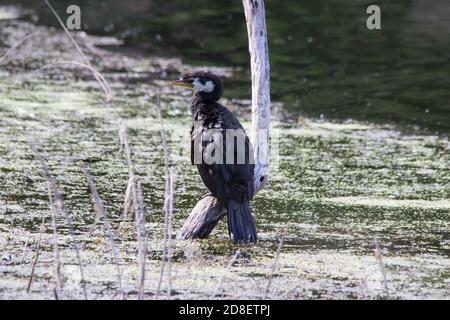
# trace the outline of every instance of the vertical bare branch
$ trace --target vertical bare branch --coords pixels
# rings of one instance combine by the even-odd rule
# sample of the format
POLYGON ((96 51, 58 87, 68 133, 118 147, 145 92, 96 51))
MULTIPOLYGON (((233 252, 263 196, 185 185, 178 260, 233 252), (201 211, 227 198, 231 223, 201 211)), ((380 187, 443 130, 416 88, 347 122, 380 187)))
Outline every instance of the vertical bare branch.
POLYGON ((265 12, 264 0, 242 0, 246 19, 251 67, 252 83, 252 119, 251 140, 254 151, 255 167, 254 186, 255 184, 255 195, 267 183, 269 174, 269 133, 270 111, 270 69, 265 12))

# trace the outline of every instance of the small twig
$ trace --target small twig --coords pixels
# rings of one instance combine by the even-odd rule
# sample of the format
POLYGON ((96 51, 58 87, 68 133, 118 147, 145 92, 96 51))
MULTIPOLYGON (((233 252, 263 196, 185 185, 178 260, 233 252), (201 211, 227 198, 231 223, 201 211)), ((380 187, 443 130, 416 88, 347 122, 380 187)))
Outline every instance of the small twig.
POLYGON ((281 233, 279 242, 276 255, 273 263, 272 266, 270 274, 268 276, 268 281, 263 299, 267 299, 270 292, 270 288, 272 283, 273 276, 277 269, 277 267, 280 255, 284 241, 286 231, 286 227, 281 233))
POLYGON ((231 268, 234 264, 237 259, 239 258, 240 254, 240 250, 237 250, 236 252, 230 261, 225 272, 222 277, 221 277, 219 282, 215 288, 212 295, 211 295, 210 299, 213 299, 217 294, 225 279, 227 274, 229 273, 231 268))
POLYGON ((33 262, 30 276, 27 288, 27 293, 31 292, 30 291, 32 282, 34 277, 35 267, 37 263, 39 256, 41 240, 43 231, 44 231, 45 216, 44 216, 41 223, 38 240, 36 246, 36 250, 35 257, 33 262))
POLYGON ((387 278, 385 270, 385 265, 384 267, 382 252, 380 248, 379 244, 377 240, 374 240, 374 244, 375 248, 374 253, 377 260, 379 264, 381 273, 383 277, 383 284, 385 292, 386 298, 389 298, 389 291, 388 287, 387 278))
POLYGON ((113 253, 115 266, 116 266, 116 273, 117 279, 122 296, 122 299, 125 299, 125 292, 123 287, 122 274, 120 266, 121 262, 115 243, 111 225, 109 218, 99 194, 95 183, 88 171, 88 168, 86 164, 83 164, 82 170, 85 177, 89 186, 94 204, 95 209, 97 218, 103 218, 104 229, 108 240, 110 244, 110 247, 113 253))

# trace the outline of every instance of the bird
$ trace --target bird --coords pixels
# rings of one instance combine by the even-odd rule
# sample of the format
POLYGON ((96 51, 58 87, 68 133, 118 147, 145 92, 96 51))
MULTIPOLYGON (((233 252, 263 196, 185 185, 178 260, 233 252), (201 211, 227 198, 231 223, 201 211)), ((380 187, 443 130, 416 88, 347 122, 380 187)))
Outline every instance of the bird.
POLYGON ((257 235, 255 219, 250 204, 254 194, 254 162, 252 145, 242 125, 235 115, 227 108, 218 102, 222 95, 224 88, 222 78, 208 71, 187 72, 179 79, 171 82, 172 86, 179 86, 191 89, 193 93, 192 103, 190 108, 192 119, 192 125, 190 133, 191 145, 191 161, 197 168, 203 182, 209 191, 227 211, 228 232, 233 241, 238 244, 248 244, 257 242, 257 235))

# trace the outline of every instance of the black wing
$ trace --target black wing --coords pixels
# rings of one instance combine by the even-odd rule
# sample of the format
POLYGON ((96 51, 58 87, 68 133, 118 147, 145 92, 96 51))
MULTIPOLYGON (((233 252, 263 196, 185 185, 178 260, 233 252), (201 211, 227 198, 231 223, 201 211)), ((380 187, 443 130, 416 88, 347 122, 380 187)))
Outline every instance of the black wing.
POLYGON ((191 160, 193 164, 197 165, 201 178, 211 193, 215 195, 221 203, 225 205, 229 199, 241 202, 252 200, 253 194, 253 177, 254 173, 253 154, 253 150, 250 142, 241 124, 231 111, 222 106, 217 104, 215 108, 210 108, 201 111, 196 115, 194 124, 191 131, 191 160), (211 157, 207 159, 208 154, 216 157, 215 159, 222 159, 222 161, 214 161, 211 157), (230 156, 227 159, 227 150, 230 156), (223 145, 222 149, 217 146, 223 145))

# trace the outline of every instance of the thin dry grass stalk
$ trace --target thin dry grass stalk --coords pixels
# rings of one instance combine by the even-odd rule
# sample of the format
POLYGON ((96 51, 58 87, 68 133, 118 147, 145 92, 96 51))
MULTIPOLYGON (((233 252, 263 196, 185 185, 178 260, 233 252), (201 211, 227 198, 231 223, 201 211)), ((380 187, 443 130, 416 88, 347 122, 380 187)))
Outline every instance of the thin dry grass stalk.
POLYGON ((139 274, 138 295, 138 299, 144 299, 145 266, 147 250, 147 242, 144 227, 144 222, 145 212, 141 185, 134 173, 134 165, 132 159, 132 155, 128 140, 127 130, 124 122, 122 118, 118 119, 120 145, 126 156, 128 165, 129 175, 129 179, 124 204, 124 219, 129 219, 130 217, 131 208, 134 207, 134 212, 138 245, 138 266, 139 274))
POLYGON ((24 246, 22 252, 21 258, 20 261, 20 265, 22 265, 25 259, 25 258, 28 248, 31 236, 31 232, 29 232, 24 246))
POLYGON ((286 227, 281 233, 276 255, 273 263, 272 266, 270 274, 268 276, 268 281, 264 295, 263 299, 267 299, 269 295, 273 277, 274 273, 277 271, 278 263, 284 240, 286 232, 286 227))
POLYGON ((219 290, 222 286, 226 277, 229 273, 231 269, 231 268, 239 257, 241 253, 238 249, 230 261, 225 272, 222 277, 221 277, 219 282, 215 288, 210 298, 211 299, 212 299, 217 295, 219 290))
MULTIPOLYGON (((162 115, 161 104, 160 89, 158 86, 157 90, 156 103, 160 125, 161 126, 160 131, 163 149, 164 157, 165 172, 166 178, 169 174, 169 151, 167 139, 167 135, 162 115)), ((166 181, 167 183, 167 178, 166 181)))
POLYGON ((172 290, 171 267, 171 260, 172 252, 171 248, 172 226, 173 203, 174 187, 174 178, 173 169, 170 167, 169 172, 166 176, 164 209, 165 217, 165 223, 164 234, 163 249, 160 273, 156 290, 155 299, 159 297, 160 293, 165 270, 166 262, 168 269, 168 290, 167 288, 168 299, 170 299, 172 290))
POLYGON ((97 190, 96 184, 89 173, 87 165, 83 164, 82 170, 90 189, 95 210, 97 219, 102 219, 103 221, 105 233, 109 242, 110 246, 112 252, 114 257, 114 261, 116 268, 116 274, 119 287, 123 300, 126 296, 125 291, 124 292, 122 277, 123 279, 121 268, 120 269, 121 262, 114 239, 111 225, 107 211, 106 211, 102 200, 97 190))
POLYGON ((383 284, 386 298, 390 299, 389 298, 389 291, 386 273, 384 264, 383 259, 382 252, 380 248, 379 243, 377 240, 374 240, 374 244, 375 248, 374 251, 375 257, 377 260, 379 264, 381 273, 383 278, 383 284))
POLYGON ((72 221, 68 213, 64 204, 63 198, 57 186, 56 182, 50 173, 49 169, 45 160, 38 150, 35 142, 30 139, 29 143, 32 150, 40 164, 49 184, 50 184, 52 190, 55 197, 55 203, 57 203, 59 208, 65 219, 67 223, 69 231, 71 235, 72 240, 76 256, 78 266, 79 266, 81 282, 84 298, 87 299, 87 295, 86 284, 84 274, 84 270, 81 258, 80 249, 74 229, 72 221))
POLYGON ((31 286, 34 276, 35 269, 39 256, 42 234, 44 230, 45 216, 44 216, 41 223, 38 240, 36 244, 36 248, 35 255, 32 265, 32 267, 28 283, 27 288, 27 293, 29 293, 31 288, 31 286))
POLYGON ((38 69, 33 71, 30 75, 31 76, 32 76, 39 72, 43 70, 62 65, 70 64, 84 68, 89 70, 93 73, 96 78, 101 80, 96 82, 100 83, 99 84, 104 93, 105 98, 109 103, 111 98, 107 98, 111 95, 109 87, 108 87, 106 79, 95 69, 90 65, 85 64, 75 61, 59 61, 51 63, 50 63, 41 67, 38 69))
POLYGON ((136 212, 135 216, 137 236, 138 240, 138 261, 139 271, 138 294, 138 300, 143 300, 145 297, 145 269, 147 253, 147 237, 144 224, 145 223, 144 216, 144 206, 142 193, 142 189, 140 181, 137 181, 136 188, 137 186, 137 207, 139 208, 136 212))
POLYGON ((168 281, 168 299, 171 300, 172 288, 172 268, 171 264, 172 256, 172 230, 173 208, 174 190, 175 186, 173 168, 170 168, 170 177, 169 196, 166 213, 167 217, 167 247, 168 281))
POLYGON ((161 128, 160 127, 161 139, 163 148, 165 172, 165 194, 164 209, 165 217, 164 240, 161 268, 156 291, 155 298, 156 300, 159 296, 165 271, 166 261, 168 266, 168 287, 167 291, 168 299, 171 299, 172 287, 171 262, 172 250, 171 238, 172 236, 172 222, 173 208, 174 186, 175 186, 173 169, 169 167, 169 150, 167 140, 167 136, 161 110, 160 87, 157 88, 156 104, 161 128))
POLYGON ((53 241, 53 251, 54 259, 53 263, 54 275, 54 280, 55 280, 53 292, 54 292, 55 299, 59 300, 60 296, 60 292, 62 287, 61 274, 61 268, 60 253, 58 244, 57 229, 57 223, 56 219, 60 214, 61 208, 59 204, 54 202, 51 185, 49 181, 47 181, 47 187, 50 206, 51 215, 52 219, 53 241))
POLYGON ((25 41, 34 36, 39 32, 36 31, 32 33, 23 38, 23 39, 14 45, 9 49, 7 51, 4 55, 0 57, 0 66, 6 58, 16 49, 24 43, 25 41))

